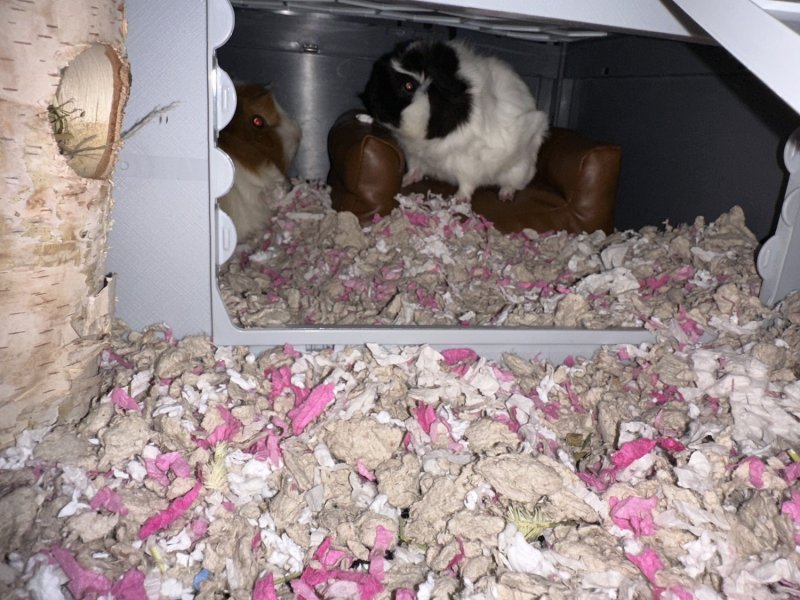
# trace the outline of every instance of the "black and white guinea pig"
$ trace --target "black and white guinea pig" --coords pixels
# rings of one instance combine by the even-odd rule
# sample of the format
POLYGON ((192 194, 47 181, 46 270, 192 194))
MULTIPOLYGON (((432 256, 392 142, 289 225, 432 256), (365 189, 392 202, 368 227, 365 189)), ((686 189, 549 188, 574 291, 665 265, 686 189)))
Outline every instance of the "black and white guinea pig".
POLYGON ((239 243, 257 232, 263 232, 272 213, 271 204, 288 191, 289 185, 286 172, 297 151, 301 136, 301 128, 281 107, 268 87, 258 84, 237 84, 235 88, 237 96, 237 106, 231 121, 219 134, 218 146, 230 156, 235 166, 234 182, 230 191, 219 199, 219 205, 235 223, 239 243))
POLYGON ((368 113, 377 121, 393 131, 406 155, 408 170, 402 185, 409 185, 427 175, 456 184, 458 198, 470 199, 477 186, 498 185, 502 201, 509 201, 516 191, 525 187, 535 175, 538 151, 549 127, 547 114, 537 109, 536 102, 527 86, 508 64, 494 57, 479 55, 461 42, 417 41, 399 43, 394 49, 377 60, 361 98, 368 113))

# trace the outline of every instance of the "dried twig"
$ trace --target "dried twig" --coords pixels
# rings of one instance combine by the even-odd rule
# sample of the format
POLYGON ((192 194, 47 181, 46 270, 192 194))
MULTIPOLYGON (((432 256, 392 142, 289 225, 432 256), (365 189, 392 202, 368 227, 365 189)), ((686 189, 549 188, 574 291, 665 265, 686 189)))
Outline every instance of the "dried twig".
POLYGON ((181 102, 174 101, 165 106, 157 106, 121 134, 118 140, 104 145, 88 147, 82 147, 97 136, 93 136, 84 139, 77 143, 73 149, 64 150, 64 154, 68 157, 71 158, 80 154, 102 150, 116 146, 134 135, 144 127, 148 123, 160 116, 174 109, 181 102))

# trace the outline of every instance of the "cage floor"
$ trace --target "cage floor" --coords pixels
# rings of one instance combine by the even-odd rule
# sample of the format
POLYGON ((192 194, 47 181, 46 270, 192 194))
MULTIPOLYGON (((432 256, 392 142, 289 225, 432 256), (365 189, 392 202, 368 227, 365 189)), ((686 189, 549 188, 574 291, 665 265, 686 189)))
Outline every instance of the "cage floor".
POLYGON ((649 227, 636 231, 584 234, 522 232, 510 235, 501 234, 466 204, 433 195, 399 196, 400 207, 362 229, 352 213, 332 211, 328 189, 322 185, 297 181, 293 190, 277 203, 266 232, 240 245, 235 256, 220 270, 219 284, 223 300, 235 325, 246 327, 333 325, 576 327, 591 329, 646 326, 672 314, 673 306, 680 306, 685 319, 705 326, 709 312, 728 295, 752 295, 759 283, 754 260, 756 239, 746 227, 742 211, 736 207, 709 225, 699 218, 692 225, 649 227))
MULTIPOLYGON (((770 310, 759 303, 746 250, 753 244, 736 209, 713 224, 626 235, 640 251, 668 247, 632 278, 661 300, 647 318, 657 337, 652 345, 617 347, 555 365, 508 355, 496 363, 459 348, 439 352, 427 346, 396 347, 360 346, 302 354, 285 345, 255 356, 245 347, 217 347, 204 337, 175 339, 164 325, 134 332, 119 323, 102 360, 105 393, 78 425, 23 432, 16 447, 0 452, 0 514, 14 516, 1 524, 0 596, 4 598, 251 598, 637 598, 796 598, 800 593, 800 381, 800 293, 770 310), (675 255, 686 261, 677 283, 668 261, 675 255)), ((593 254, 589 238, 542 237, 569 249, 557 274, 580 248, 579 265, 593 254)), ((393 221, 417 229, 404 216, 393 221)))

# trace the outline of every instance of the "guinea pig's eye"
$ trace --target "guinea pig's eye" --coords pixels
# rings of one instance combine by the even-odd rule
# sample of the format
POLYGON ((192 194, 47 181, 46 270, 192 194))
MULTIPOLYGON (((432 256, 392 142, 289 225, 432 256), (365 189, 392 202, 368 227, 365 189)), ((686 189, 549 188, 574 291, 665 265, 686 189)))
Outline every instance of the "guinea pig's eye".
POLYGON ((263 127, 265 123, 265 121, 262 116, 258 115, 254 115, 253 117, 252 115, 251 121, 252 125, 259 128, 263 127))
POLYGON ((416 88, 416 86, 415 82, 411 80, 408 80, 404 82, 403 87, 404 90, 410 93, 414 92, 416 88))

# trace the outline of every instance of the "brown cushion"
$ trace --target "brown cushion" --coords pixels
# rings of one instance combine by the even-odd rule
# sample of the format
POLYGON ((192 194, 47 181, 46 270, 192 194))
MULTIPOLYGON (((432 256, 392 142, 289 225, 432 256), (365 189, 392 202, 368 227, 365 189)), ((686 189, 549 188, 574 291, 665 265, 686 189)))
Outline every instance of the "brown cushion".
MULTIPOLYGON (((473 195, 472 208, 504 232, 513 232, 528 228, 542 232, 556 230, 575 232, 602 230, 609 234, 614 228, 614 210, 621 155, 619 146, 594 142, 571 130, 552 127, 540 150, 535 178, 526 188, 516 193, 511 202, 499 201, 497 187, 480 187, 473 195)), ((432 191, 436 193, 451 194, 457 190, 455 186, 427 179, 402 189, 401 182, 405 167, 403 152, 390 132, 380 125, 360 122, 356 117, 359 111, 349 111, 338 119, 329 133, 328 144, 331 167, 328 177, 334 209, 352 211, 365 224, 377 214, 388 215, 396 206, 395 194, 432 191)))
POLYGON ((405 171, 405 158, 391 133, 382 126, 363 123, 356 118, 357 111, 349 111, 340 117, 329 132, 328 147, 331 166, 327 180, 331 188, 333 209, 353 212, 362 223, 370 221, 376 213, 384 216, 390 213, 397 204, 393 197, 400 191, 402 178, 405 171))

